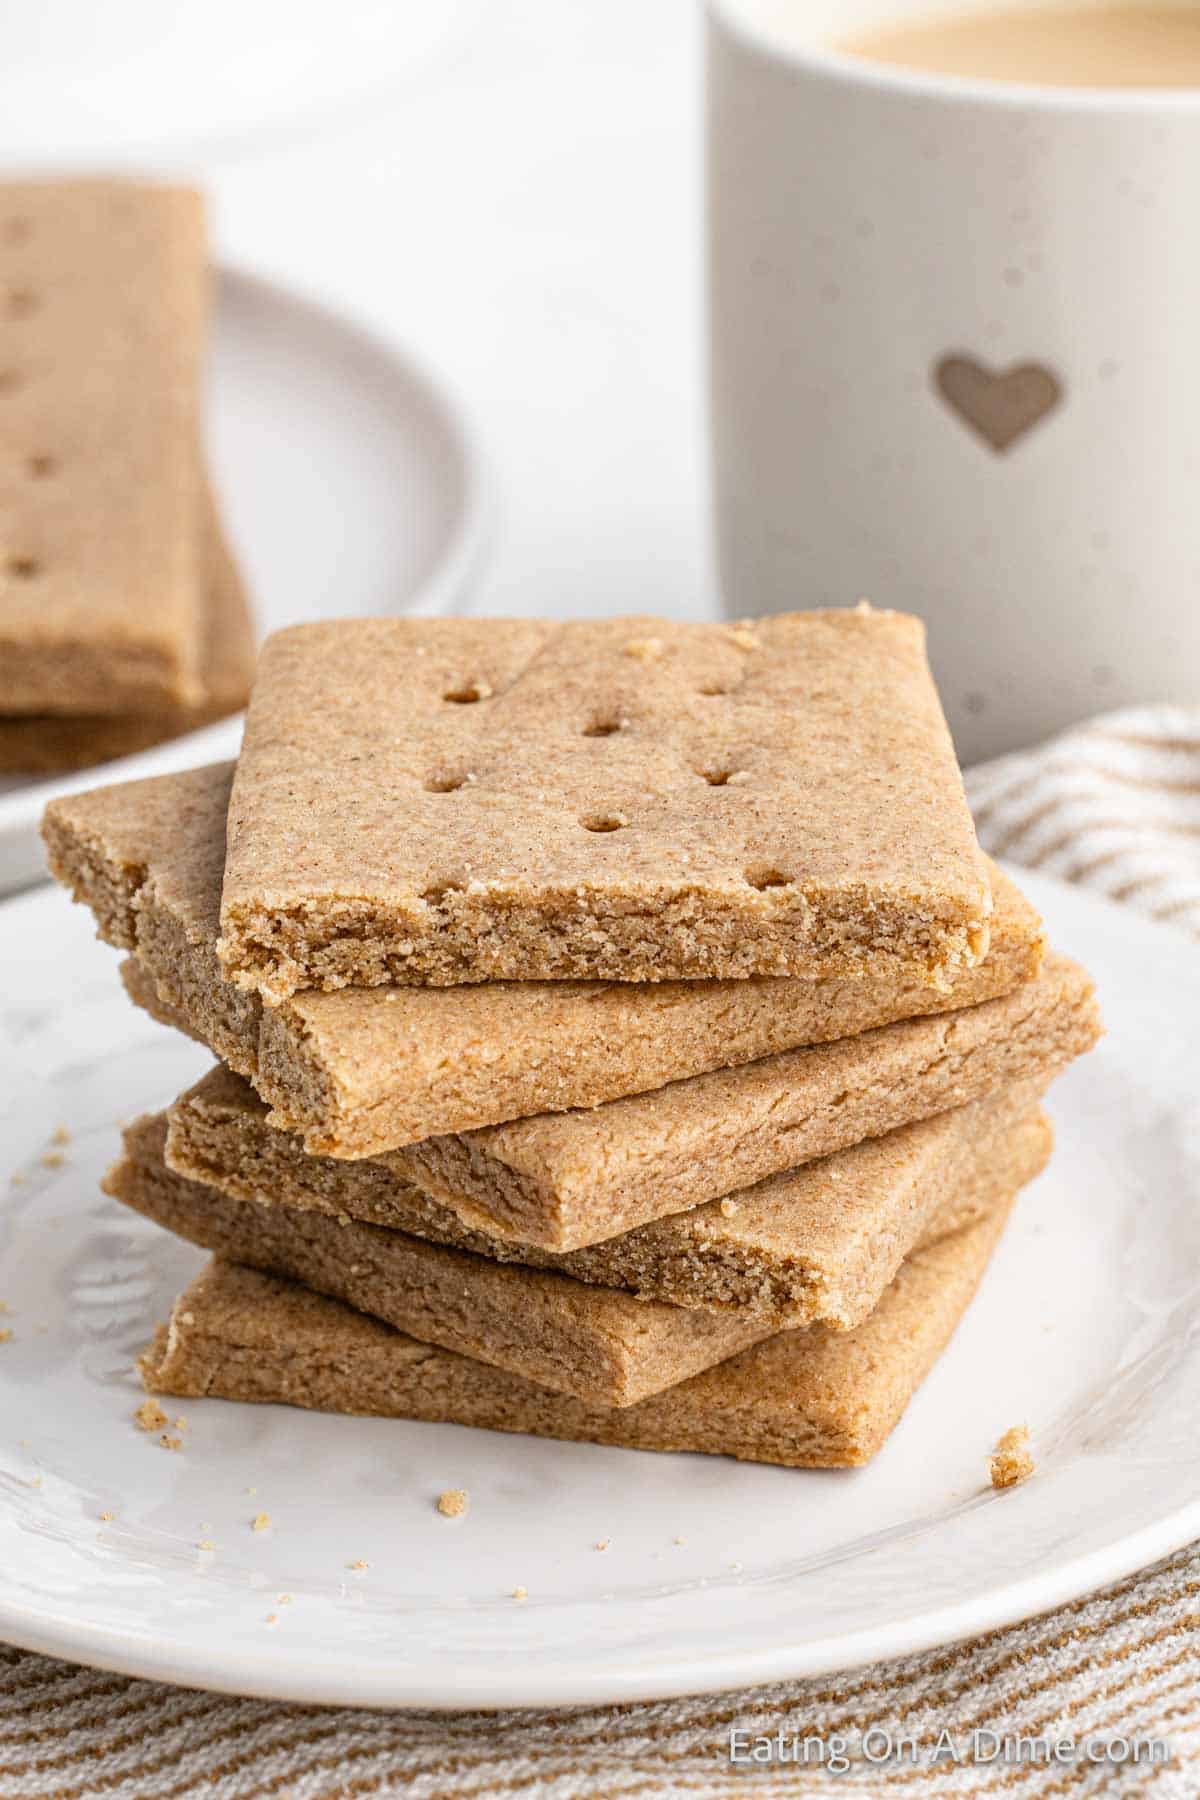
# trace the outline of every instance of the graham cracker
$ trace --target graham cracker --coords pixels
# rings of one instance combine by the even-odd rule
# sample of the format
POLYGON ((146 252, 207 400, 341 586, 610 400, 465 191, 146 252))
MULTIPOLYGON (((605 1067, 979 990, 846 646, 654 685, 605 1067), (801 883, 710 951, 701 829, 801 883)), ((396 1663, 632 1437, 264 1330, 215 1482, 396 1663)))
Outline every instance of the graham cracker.
POLYGON ((508 1372, 433 1347, 290 1282, 216 1260, 185 1292, 139 1363, 148 1392, 294 1405, 321 1411, 461 1424, 553 1438, 659 1451, 698 1452, 793 1467, 839 1467, 864 1465, 877 1453, 953 1334, 978 1285, 1008 1216, 1009 1204, 1000 1204, 981 1222, 909 1257, 872 1316, 851 1333, 784 1332, 627 1409, 601 1408, 545 1389, 508 1372))
MULTIPOLYGON (((166 1121, 160 1114, 126 1128, 124 1158, 105 1179, 105 1190, 186 1239, 229 1259, 291 1278, 429 1341, 528 1377, 540 1385, 606 1405, 625 1406, 682 1380, 778 1330, 776 1322, 761 1313, 685 1308, 574 1280, 565 1274, 487 1258, 422 1240, 403 1232, 303 1208, 236 1199, 170 1171, 165 1158, 166 1121)), ((949 1222, 959 1222, 964 1201, 977 1212, 993 1205, 1044 1162, 1046 1143, 1034 1116, 993 1135, 991 1159, 964 1160, 960 1175, 965 1194, 939 1194, 949 1222)), ((946 1234, 935 1209, 912 1236, 918 1242, 946 1234)))
POLYGON ((1037 1106, 1040 1084, 1028 1082, 760 1183, 738 1195, 654 1222, 587 1249, 555 1254, 471 1225, 415 1188, 387 1157, 350 1163, 306 1155, 297 1137, 271 1129, 262 1104, 240 1077, 217 1067, 169 1109, 166 1162, 174 1172, 236 1199, 317 1211, 405 1232, 495 1260, 518 1262, 679 1306, 754 1314, 778 1329, 819 1323, 850 1329, 869 1314, 905 1257, 931 1232, 949 1233, 977 1220, 999 1197, 1033 1179, 1048 1158, 1052 1134, 1037 1106))
POLYGON ((833 1043, 794 1050, 731 1070, 718 1070, 588 1110, 544 1115, 403 1146, 390 1153, 397 1171, 473 1224, 485 1215, 492 1228, 557 1251, 580 1248, 746 1188, 768 1177, 1031 1078, 1045 1082, 1099 1039, 1101 1025, 1092 981, 1078 965, 1052 951, 1038 976, 1000 998, 948 1014, 900 1021, 833 1043))
POLYGON ((1044 948, 1038 915, 1005 875, 990 869, 995 902, 987 960, 954 973, 945 992, 903 973, 817 979, 779 978, 649 984, 578 982, 495 983, 446 989, 399 987, 303 993, 273 1009, 226 980, 216 955, 231 765, 95 790, 53 803, 43 825, 52 870, 96 915, 101 936, 136 955, 124 975, 137 1003, 198 1039, 257 1086, 279 1127, 300 1133, 310 1152, 346 1157, 367 1157, 422 1138, 550 1111, 590 1106, 723 1066, 739 1065, 799 1045, 852 1035, 898 1018, 972 1005, 1010 990, 1037 972, 1044 948))
POLYGON ((986 955, 992 895, 916 618, 863 608, 774 616, 737 625, 685 624, 646 616, 578 621, 378 618, 299 625, 274 635, 264 647, 231 796, 218 951, 233 980, 276 1003, 300 989, 575 977, 646 981, 901 972, 937 984, 986 955))
POLYGON ((0 190, 0 373, 4 454, 0 458, 0 508, 6 527, 0 574, 0 650, 6 714, 106 713, 202 704, 203 602, 199 396, 209 285, 203 205, 194 190, 110 179, 4 183, 0 190))
POLYGON ((255 657, 255 631, 245 587, 220 524, 211 490, 205 489, 204 548, 207 570, 203 609, 204 649, 201 673, 204 700, 192 707, 173 705, 133 713, 0 716, 0 773, 54 774, 124 757, 228 716, 245 706, 252 681, 255 657))

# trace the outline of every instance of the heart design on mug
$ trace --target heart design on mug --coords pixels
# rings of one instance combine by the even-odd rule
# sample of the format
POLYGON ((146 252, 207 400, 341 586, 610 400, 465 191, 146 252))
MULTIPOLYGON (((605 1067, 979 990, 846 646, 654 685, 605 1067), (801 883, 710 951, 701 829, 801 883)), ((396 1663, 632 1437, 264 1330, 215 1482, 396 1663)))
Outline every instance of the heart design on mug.
POLYGON ((948 407, 998 454, 1006 451, 1059 404, 1064 387, 1058 377, 1044 365, 1033 362, 1018 364, 994 372, 972 357, 962 354, 945 355, 933 367, 934 384, 948 407))

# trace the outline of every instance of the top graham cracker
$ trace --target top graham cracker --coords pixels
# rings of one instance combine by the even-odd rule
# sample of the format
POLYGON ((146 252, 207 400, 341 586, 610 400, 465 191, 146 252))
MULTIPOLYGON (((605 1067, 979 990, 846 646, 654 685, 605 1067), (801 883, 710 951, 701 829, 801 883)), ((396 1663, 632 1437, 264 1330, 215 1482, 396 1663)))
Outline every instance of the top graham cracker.
POLYGON ((684 624, 643 616, 594 621, 369 619, 299 626, 274 635, 263 651, 230 802, 219 952, 230 977, 275 1004, 304 988, 588 977, 625 980, 874 973, 904 967, 937 986, 986 955, 991 892, 916 618, 864 607, 725 624, 684 624))
POLYGON ((0 183, 0 513, 5 525, 0 557, 0 653, 6 714, 107 714, 203 704, 205 565, 199 403, 209 284, 203 205, 194 190, 115 180, 0 183))

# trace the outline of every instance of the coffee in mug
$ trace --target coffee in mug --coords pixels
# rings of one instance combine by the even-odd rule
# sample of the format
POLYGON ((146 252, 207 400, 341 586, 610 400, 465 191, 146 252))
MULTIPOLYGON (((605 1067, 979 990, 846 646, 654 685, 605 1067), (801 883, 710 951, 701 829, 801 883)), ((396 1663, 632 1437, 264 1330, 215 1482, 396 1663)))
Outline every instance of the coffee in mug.
POLYGON ((843 52, 894 67, 951 76, 1062 87, 1200 88, 1200 6, 1169 5, 1017 6, 905 19, 849 35, 834 46, 843 52))

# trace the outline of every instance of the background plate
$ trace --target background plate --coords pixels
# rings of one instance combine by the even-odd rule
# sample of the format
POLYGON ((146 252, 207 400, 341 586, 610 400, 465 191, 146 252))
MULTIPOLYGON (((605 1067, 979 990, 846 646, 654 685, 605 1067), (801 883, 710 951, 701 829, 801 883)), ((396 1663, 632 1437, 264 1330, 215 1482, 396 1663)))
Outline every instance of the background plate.
MULTIPOLYGON (((260 634, 307 619, 405 611, 460 610, 486 537, 486 486, 479 452, 461 410, 438 381, 400 349, 324 307, 243 272, 222 272, 211 360, 210 455, 221 509, 251 593, 260 634)), ((45 871, 37 824, 48 798, 76 789, 194 766, 236 754, 242 727, 237 717, 144 753, 63 779, 0 780, 0 893, 36 879, 45 871)))
POLYGON ((834 1670, 994 1627, 1069 1599, 1200 1535, 1200 1163, 1195 1084, 1200 952, 1188 939, 1043 879, 1021 878, 1060 943, 1089 964, 1101 989, 1110 1035, 1053 1089, 1060 1148, 1049 1173, 1027 1192, 956 1340, 874 1465, 862 1471, 812 1473, 547 1442, 455 1428, 324 1417, 283 1409, 188 1401, 185 1451, 172 1455, 130 1423, 141 1395, 131 1360, 204 1257, 101 1197, 95 1182, 117 1149, 117 1119, 165 1102, 208 1064, 205 1053, 139 1016, 119 994, 111 954, 92 943, 90 917, 56 892, 35 893, 0 908, 5 1167, 23 1179, 7 1192, 0 1242, 0 1293, 11 1307, 0 1394, 0 1639, 142 1675, 302 1701, 458 1707, 614 1702, 834 1670), (1035 1428, 1036 1479, 999 1496, 986 1487, 986 1456, 999 1432, 1024 1419, 1035 1428), (447 1485, 470 1489, 470 1514, 447 1521, 432 1504, 447 1485), (56 1167, 53 1135, 60 1124, 72 1133, 56 1167), (273 1527, 255 1534, 250 1520, 264 1509, 273 1527))

